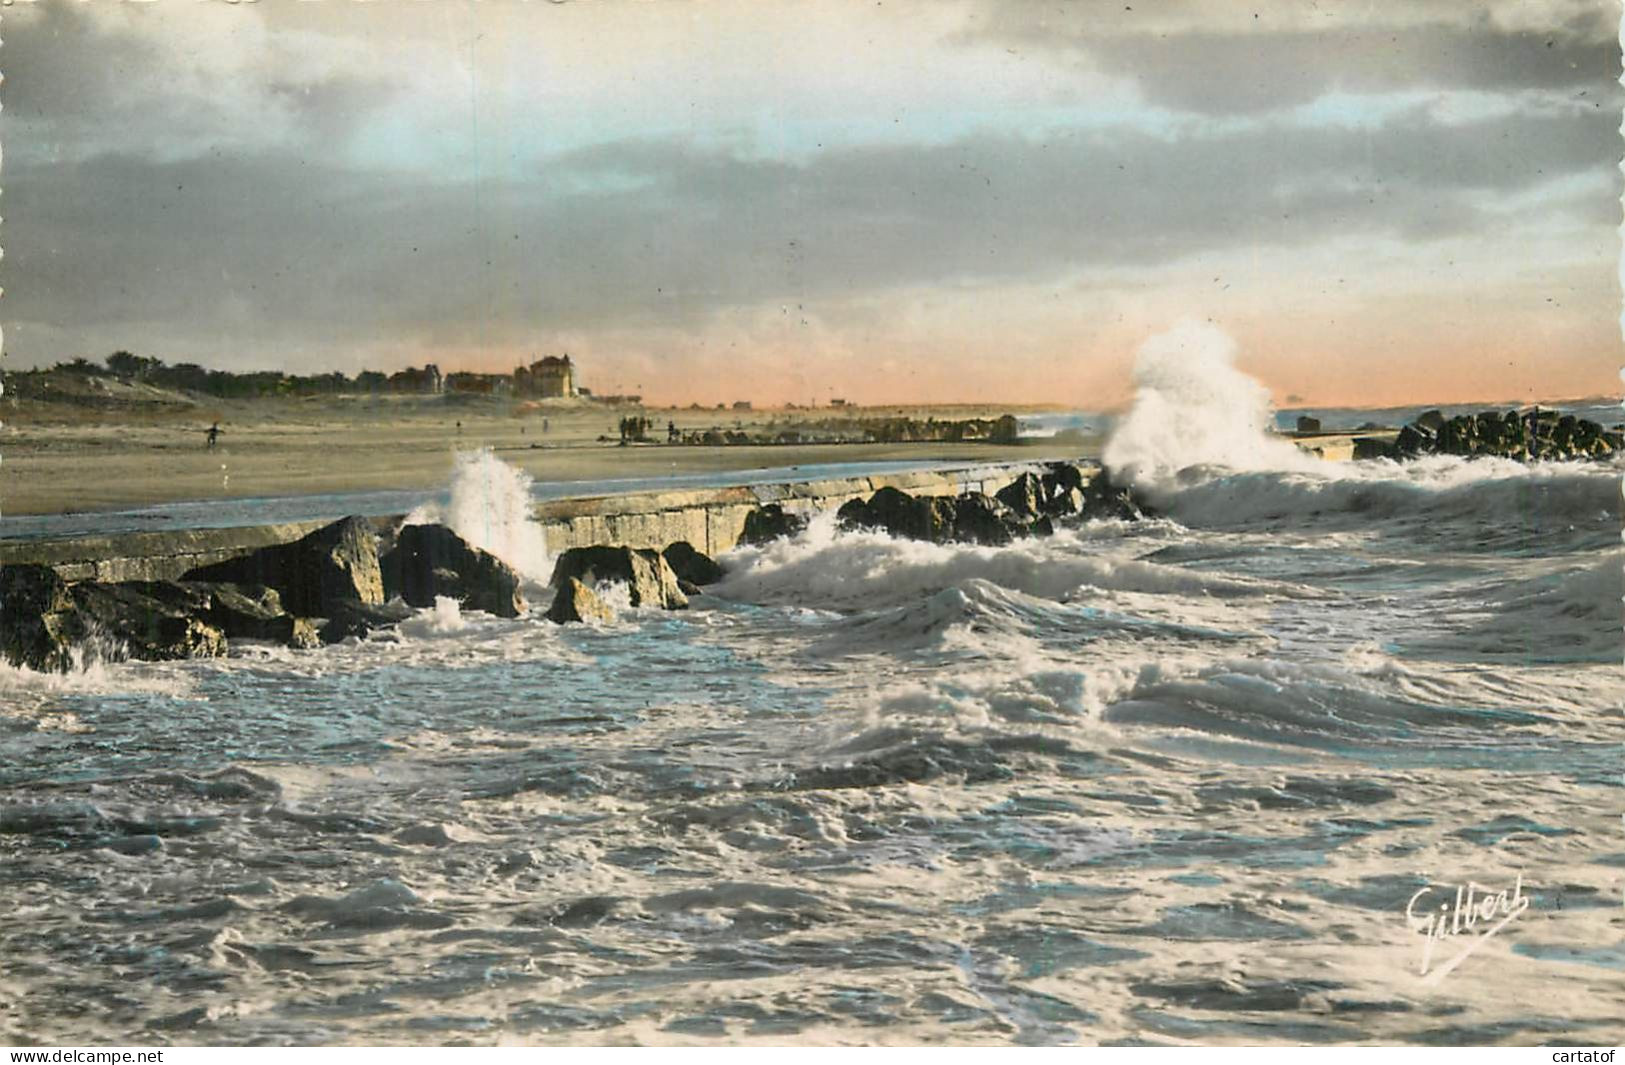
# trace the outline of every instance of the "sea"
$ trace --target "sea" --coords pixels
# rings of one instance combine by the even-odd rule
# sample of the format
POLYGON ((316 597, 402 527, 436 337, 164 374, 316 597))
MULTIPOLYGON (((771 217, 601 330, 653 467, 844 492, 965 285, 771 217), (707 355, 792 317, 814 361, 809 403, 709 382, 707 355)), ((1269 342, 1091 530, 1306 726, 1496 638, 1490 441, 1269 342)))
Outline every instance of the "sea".
POLYGON ((1194 368, 1142 353, 1139 401, 1109 425, 1103 459, 1154 511, 1145 521, 1094 521, 1008 546, 935 545, 838 530, 826 514, 795 538, 723 554, 727 576, 679 613, 634 609, 612 588, 613 624, 561 627, 543 620, 549 562, 523 505, 548 491, 488 453, 463 456, 453 485, 419 510, 506 554, 531 580, 532 615, 502 621, 441 601, 392 632, 312 652, 241 643, 224 660, 121 664, 91 653, 67 676, 0 671, 0 1043, 25 1044, 1616 1044, 1625 1039, 1625 681, 1622 665, 1621 465, 1457 459, 1324 463, 1263 432, 1274 412, 1222 352, 1194 368))

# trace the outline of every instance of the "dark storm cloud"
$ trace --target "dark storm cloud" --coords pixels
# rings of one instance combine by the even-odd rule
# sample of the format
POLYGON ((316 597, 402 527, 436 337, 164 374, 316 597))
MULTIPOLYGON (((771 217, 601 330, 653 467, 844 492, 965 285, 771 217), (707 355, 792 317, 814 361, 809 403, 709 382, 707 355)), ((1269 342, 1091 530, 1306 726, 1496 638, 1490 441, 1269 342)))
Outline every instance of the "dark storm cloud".
MULTIPOLYGON (((442 344, 516 341, 550 330, 695 323, 718 309, 778 300, 835 299, 911 284, 1027 280, 1090 267, 1153 266, 1206 250, 1313 244, 1343 234, 1421 241, 1506 226, 1509 219, 1486 214, 1485 202, 1571 173, 1612 174, 1616 116, 1597 112, 1440 127, 1419 110, 1390 123, 1380 135, 1321 128, 1257 128, 1230 136, 1177 140, 1124 131, 1065 133, 1046 140, 987 135, 940 147, 873 147, 821 153, 803 163, 745 159, 661 140, 605 145, 556 160, 526 181, 480 183, 351 170, 280 156, 159 162, 118 155, 60 167, 22 166, 8 172, 6 299, 14 352, 42 327, 128 331, 126 345, 147 349, 156 323, 183 322, 200 338, 186 351, 152 353, 215 362, 256 361, 279 343, 314 349, 405 335, 442 344)), ((47 359, 98 351, 23 351, 47 359)))
POLYGON ((1583 90, 1602 96, 1604 108, 1617 98, 1620 69, 1616 5, 1604 3, 1537 29, 1498 25, 1477 5, 1454 5, 1464 19, 1402 26, 1387 20, 1430 10, 1406 4, 1374 9, 1358 24, 1339 23, 1328 28, 1281 27, 1271 12, 1239 30, 1229 21, 1219 30, 1194 21, 1185 27, 1137 30, 1144 18, 1121 3, 1040 4, 1011 2, 987 4, 964 38, 1060 56, 1078 65, 1134 80, 1149 101, 1176 109, 1211 115, 1260 112, 1307 103, 1327 92, 1372 93, 1409 90, 1583 90))
POLYGON ((71 160, 118 151, 168 157, 278 145, 291 152, 340 143, 402 92, 400 73, 346 64, 347 52, 265 37, 248 17, 224 18, 225 37, 164 33, 174 25, 157 21, 162 11, 138 5, 100 11, 64 3, 44 3, 6 10, 0 68, 4 73, 2 120, 8 158, 71 160))

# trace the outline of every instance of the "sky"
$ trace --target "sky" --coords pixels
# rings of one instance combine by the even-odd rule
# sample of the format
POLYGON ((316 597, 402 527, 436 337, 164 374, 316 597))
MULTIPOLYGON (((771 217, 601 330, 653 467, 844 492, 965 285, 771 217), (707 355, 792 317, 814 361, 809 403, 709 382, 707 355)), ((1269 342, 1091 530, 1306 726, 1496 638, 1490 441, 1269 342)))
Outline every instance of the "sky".
POLYGON ((1200 0, 856 0, 523 2, 515 0, 42 1, 7 5, 0 16, 4 367, 21 368, 126 349, 173 363, 308 373, 422 365, 493 372, 568 352, 585 387, 663 402, 1014 402, 1106 409, 1127 400, 1135 348, 1180 320, 1211 321, 1237 339, 1240 363, 1284 405, 1370 405, 1611 395, 1620 388, 1620 10, 1611 0, 1407 0, 1403 3, 1200 0))

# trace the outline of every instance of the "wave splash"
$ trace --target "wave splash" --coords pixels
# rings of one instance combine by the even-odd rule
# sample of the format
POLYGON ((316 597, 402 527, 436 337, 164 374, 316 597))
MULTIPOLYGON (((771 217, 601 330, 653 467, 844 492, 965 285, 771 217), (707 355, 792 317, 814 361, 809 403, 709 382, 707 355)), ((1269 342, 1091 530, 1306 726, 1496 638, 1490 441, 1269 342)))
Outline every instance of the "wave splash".
POLYGON ((1131 411, 1117 423, 1104 449, 1103 461, 1115 481, 1142 490, 1161 488, 1190 467, 1215 466, 1238 471, 1309 471, 1321 462, 1266 432, 1272 415, 1268 392, 1258 381, 1235 368, 1236 343, 1227 333, 1212 324, 1190 321, 1147 339, 1139 350, 1133 376, 1138 390, 1131 411))
POLYGON ((533 480, 527 473, 497 458, 489 448, 457 452, 447 501, 422 504, 410 513, 403 524, 416 525, 439 523, 448 526, 467 542, 502 559, 528 580, 545 584, 550 578, 552 564, 542 527, 531 517, 533 480))
POLYGON ((1387 459, 1329 463, 1268 432, 1273 417, 1267 388, 1235 367, 1236 343, 1224 331, 1208 323, 1185 322, 1146 340, 1139 351, 1133 377, 1139 388, 1132 408, 1117 424, 1104 449, 1103 462, 1115 482, 1130 485, 1165 516, 1188 527, 1229 528, 1329 520, 1370 530, 1388 522, 1407 529, 1421 521, 1454 525, 1458 546, 1499 547, 1548 539, 1566 548, 1602 541, 1618 520, 1617 479, 1625 465, 1619 461, 1526 463, 1503 459, 1436 455, 1401 464, 1387 459))

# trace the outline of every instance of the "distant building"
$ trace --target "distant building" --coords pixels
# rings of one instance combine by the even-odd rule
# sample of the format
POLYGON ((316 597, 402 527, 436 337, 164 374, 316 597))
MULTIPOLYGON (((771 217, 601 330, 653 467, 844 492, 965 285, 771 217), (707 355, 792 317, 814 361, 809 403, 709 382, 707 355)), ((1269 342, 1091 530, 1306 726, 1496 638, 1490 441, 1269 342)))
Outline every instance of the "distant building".
POLYGON ((1322 422, 1317 418, 1306 416, 1299 416, 1296 421, 1296 429, 1297 433, 1306 435, 1317 434, 1322 431, 1322 422))
POLYGON ((469 372, 454 372, 445 379, 445 389, 455 392, 492 395, 507 393, 512 390, 514 382, 508 375, 496 374, 484 374, 469 372))
POLYGON ((387 383, 391 391, 401 393, 437 394, 444 389, 444 380, 440 370, 436 364, 428 364, 421 369, 415 368, 407 368, 390 375, 387 383))
POLYGON ((751 401, 741 400, 735 401, 732 405, 732 409, 736 411, 749 411, 753 408, 751 401))
POLYGON ((829 405, 833 408, 843 408, 848 405, 848 401, 843 398, 832 398, 829 405))
POLYGON ((548 356, 514 372, 514 387, 519 394, 544 398, 570 398, 578 394, 573 377, 573 365, 568 354, 561 357, 548 356))

